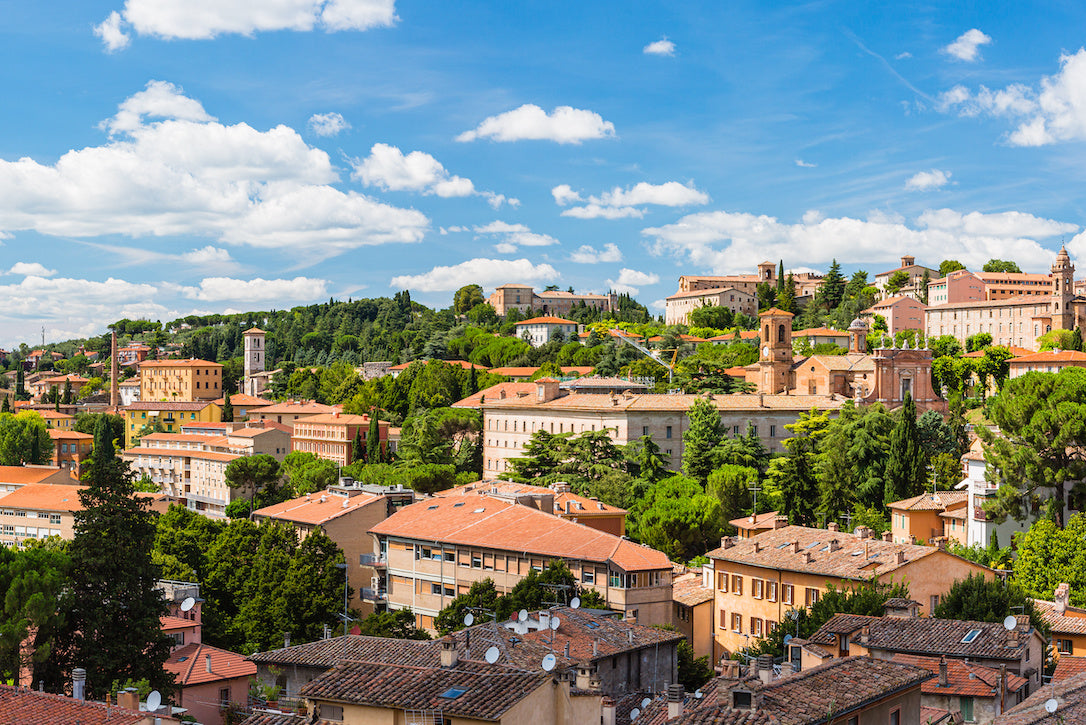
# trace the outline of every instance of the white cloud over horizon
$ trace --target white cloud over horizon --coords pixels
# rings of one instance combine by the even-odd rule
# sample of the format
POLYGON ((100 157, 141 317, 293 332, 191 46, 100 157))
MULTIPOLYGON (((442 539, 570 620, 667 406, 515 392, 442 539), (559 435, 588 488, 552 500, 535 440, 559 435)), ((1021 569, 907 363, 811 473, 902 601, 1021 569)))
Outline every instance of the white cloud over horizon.
POLYGON ((292 279, 280 279, 270 280, 259 278, 244 280, 225 277, 210 277, 202 279, 198 286, 178 286, 177 290, 183 297, 208 302, 235 301, 245 303, 252 303, 283 300, 306 300, 323 299, 328 296, 327 281, 299 276, 292 279))
POLYGON ((609 219, 630 218, 642 218, 646 212, 640 207, 651 205, 674 207, 708 204, 709 195, 695 188, 692 182, 685 185, 674 181, 656 185, 641 181, 628 189, 617 187, 598 196, 583 197, 566 183, 551 189, 553 198, 559 206, 585 202, 583 206, 575 206, 562 211, 560 215, 584 219, 602 218, 609 219))
POLYGON ((467 284, 478 284, 484 287, 493 287, 513 279, 525 282, 549 282, 560 279, 561 275, 554 267, 547 263, 535 264, 525 258, 515 260, 480 258, 475 258, 450 266, 436 266, 429 271, 418 275, 404 275, 393 277, 390 281, 390 288, 405 288, 422 292, 454 291, 467 284))
MULTIPOLYGON (((895 264, 904 252, 935 264, 946 258, 958 259, 970 267, 978 268, 991 258, 1012 259, 1035 272, 1047 269, 1055 255, 1037 242, 1078 231, 1079 226, 1020 212, 985 213, 977 212, 963 213, 950 209, 933 209, 923 212, 909 224, 903 219, 872 212, 867 219, 845 217, 825 218, 816 212, 808 212, 800 223, 788 224, 770 216, 719 211, 690 214, 666 226, 645 228, 641 233, 652 240, 651 251, 658 255, 666 255, 720 274, 749 270, 765 259, 785 259, 786 266, 824 268, 833 260, 862 260, 865 265, 895 264)), ((872 278, 879 268, 867 269, 872 278)))
POLYGON ((331 137, 351 128, 351 126, 344 118, 341 114, 334 112, 315 114, 310 117, 307 124, 311 131, 317 135, 323 137, 331 137))
POLYGON ((583 245, 570 255, 569 261, 579 264, 594 264, 608 262, 622 262, 623 256, 617 245, 613 243, 607 243, 601 251, 589 245, 583 245))
POLYGON ((953 42, 941 49, 942 52, 964 62, 974 62, 980 59, 979 50, 980 46, 992 43, 992 38, 978 29, 974 28, 965 32, 953 42))
POLYGON ((1041 77, 1036 87, 1018 83, 994 90, 981 85, 975 92, 959 84, 939 96, 939 110, 967 117, 983 116, 1012 119, 1018 126, 1006 136, 1007 143, 1014 146, 1042 146, 1061 142, 1086 140, 1086 49, 1081 48, 1073 54, 1062 54, 1059 60, 1060 68, 1055 75, 1041 77))
POLYGON ((627 268, 620 269, 619 277, 615 280, 608 279, 607 283, 610 288, 620 293, 626 293, 632 296, 638 294, 642 286, 654 285, 659 283, 660 279, 659 275, 652 273, 647 273, 627 268))
POLYGON ((4 273, 10 275, 15 275, 45 277, 50 277, 56 274, 56 270, 47 268, 42 264, 35 262, 17 262, 8 270, 4 273))
POLYGON ((519 205, 519 201, 494 192, 477 190, 470 179, 452 175, 432 155, 419 151, 413 151, 405 155, 399 148, 383 143, 373 144, 369 157, 352 160, 354 170, 351 177, 368 186, 375 186, 384 190, 420 192, 425 195, 435 195, 445 198, 479 196, 484 197, 494 209, 507 202, 513 206, 519 205))
POLYGON ((495 245, 495 251, 504 254, 515 253, 521 246, 536 247, 559 245, 560 241, 550 235, 532 232, 525 224, 511 224, 497 220, 484 225, 479 225, 472 228, 475 233, 481 235, 491 235, 497 237, 498 241, 495 245))
POLYGON ((121 51, 131 43, 129 33, 163 39, 205 40, 228 34, 251 36, 258 32, 285 31, 307 32, 319 29, 325 32, 358 31, 391 26, 397 21, 394 0, 276 0, 272 2, 257 2, 253 0, 125 0, 123 10, 113 12, 93 30, 109 52, 121 51))
POLYGON ((52 236, 84 238, 118 235, 134 238, 159 238, 190 235, 228 244, 280 250, 305 249, 313 263, 366 245, 419 242, 429 228, 429 218, 415 210, 398 208, 355 192, 335 189, 339 174, 324 151, 308 146, 294 129, 281 125, 262 132, 244 123, 225 125, 210 116, 199 102, 184 95, 180 87, 152 80, 146 88, 120 103, 117 114, 101 124, 110 137, 106 144, 65 152, 50 166, 25 157, 13 162, 0 159, 0 233, 29 230, 52 236))
POLYGON ((459 142, 469 142, 486 138, 500 142, 511 142, 525 140, 547 140, 562 144, 579 144, 584 141, 615 136, 614 125, 595 112, 564 106, 557 107, 549 114, 539 106, 532 104, 525 104, 516 109, 484 119, 475 129, 461 133, 455 138, 459 142))

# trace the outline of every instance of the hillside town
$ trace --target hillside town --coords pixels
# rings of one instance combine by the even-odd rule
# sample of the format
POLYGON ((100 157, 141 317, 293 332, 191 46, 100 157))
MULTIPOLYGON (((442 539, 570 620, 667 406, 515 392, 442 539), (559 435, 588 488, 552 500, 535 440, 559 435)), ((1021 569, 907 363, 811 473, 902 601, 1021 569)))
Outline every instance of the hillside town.
POLYGON ((320 723, 849 723, 1011 724, 1086 721, 1086 411, 1086 359, 1081 336, 1086 290, 1064 248, 1045 275, 1020 273, 1000 259, 975 272, 950 259, 927 267, 904 255, 900 267, 875 274, 788 273, 782 260, 733 277, 683 275, 661 319, 626 294, 580 294, 517 284, 463 286, 444 310, 419 305, 408 294, 269 312, 113 322, 105 335, 5 351, 0 420, 0 709, 30 722, 249 725, 320 723))

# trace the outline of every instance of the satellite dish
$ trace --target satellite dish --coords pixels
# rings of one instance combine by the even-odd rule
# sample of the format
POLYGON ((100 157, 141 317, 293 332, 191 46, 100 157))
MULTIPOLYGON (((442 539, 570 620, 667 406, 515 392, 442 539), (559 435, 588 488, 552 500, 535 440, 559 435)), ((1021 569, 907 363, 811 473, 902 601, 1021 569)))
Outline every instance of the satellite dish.
POLYGON ((194 598, 190 596, 183 600, 180 606, 180 610, 183 612, 187 612, 192 609, 196 602, 194 598))
POLYGON ((549 672, 553 670, 556 665, 557 661, 555 655, 551 654, 547 654, 542 661, 542 667, 544 671, 549 672))
POLYGON ((641 709, 647 708, 652 701, 651 698, 647 697, 641 701, 641 709))
POLYGON ((635 720, 639 716, 641 711, 637 708, 635 708, 630 712, 630 717, 631 721, 635 720))
POLYGON ((551 630, 557 630, 560 625, 560 619, 557 617, 552 617, 549 626, 551 630))
POLYGON ((526 609, 521 609, 518 614, 518 619, 521 623, 527 621, 528 617, 528 613, 526 609))
POLYGON ((1017 625, 1017 621, 1014 615, 1008 615, 1003 621, 1003 625, 1008 631, 1014 629, 1017 625))
POLYGON ((146 704, 148 711, 153 712, 157 711, 161 704, 161 695, 157 690, 153 690, 147 697, 146 704))
POLYGON ((702 699, 704 695, 702 691, 703 690, 698 689, 694 694, 695 694, 695 698, 700 699, 702 699))
POLYGON ((580 607, 581 601, 579 597, 575 597, 570 601, 570 606, 572 609, 576 609, 580 607))
POLYGON ((783 644, 786 646, 790 643, 794 636, 790 634, 786 634, 783 640, 783 644))
POLYGON ((465 626, 471 627, 474 621, 474 618, 473 614, 469 612, 464 617, 463 621, 465 626))
POLYGON ((487 649, 484 656, 485 660, 488 664, 494 664, 498 660, 500 653, 496 646, 492 646, 487 649))
POLYGON ((1051 698, 1046 701, 1044 706, 1047 713, 1055 713, 1058 707, 1058 702, 1055 698, 1051 698))

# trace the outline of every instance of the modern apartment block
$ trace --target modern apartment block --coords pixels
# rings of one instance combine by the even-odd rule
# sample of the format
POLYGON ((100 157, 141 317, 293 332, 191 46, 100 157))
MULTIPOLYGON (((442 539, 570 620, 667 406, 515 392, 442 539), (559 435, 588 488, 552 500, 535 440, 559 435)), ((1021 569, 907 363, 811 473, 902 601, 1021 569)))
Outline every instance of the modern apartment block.
MULTIPOLYGON (((371 418, 367 415, 344 414, 335 409, 330 413, 296 419, 293 424, 293 432, 291 436, 291 450, 311 453, 322 459, 329 460, 340 466, 350 465, 354 461, 353 444, 356 436, 360 436, 363 447, 367 445, 371 418)), ((387 446, 389 426, 388 422, 378 420, 379 441, 382 446, 387 446)))

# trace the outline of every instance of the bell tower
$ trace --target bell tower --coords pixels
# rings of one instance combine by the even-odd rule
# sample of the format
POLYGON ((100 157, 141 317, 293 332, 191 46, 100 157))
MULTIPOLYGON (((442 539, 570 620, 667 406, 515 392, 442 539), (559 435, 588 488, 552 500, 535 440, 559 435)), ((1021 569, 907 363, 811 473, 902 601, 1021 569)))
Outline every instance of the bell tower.
POLYGON ((1073 279, 1075 268, 1071 261, 1065 245, 1057 255, 1055 263, 1051 266, 1051 274, 1053 278, 1053 290, 1050 310, 1053 329, 1074 329, 1074 312, 1071 304, 1074 298, 1074 288, 1073 279))
POLYGON ((774 307, 759 314, 759 339, 761 346, 759 357, 759 392, 773 394, 785 392, 791 387, 791 368, 793 361, 792 334, 792 322, 793 314, 774 307))
POLYGON ((242 385, 242 393, 253 396, 259 396, 263 391, 263 386, 257 383, 262 379, 253 377, 254 374, 264 372, 266 363, 265 352, 265 332, 255 327, 243 332, 244 344, 244 377, 242 385))

